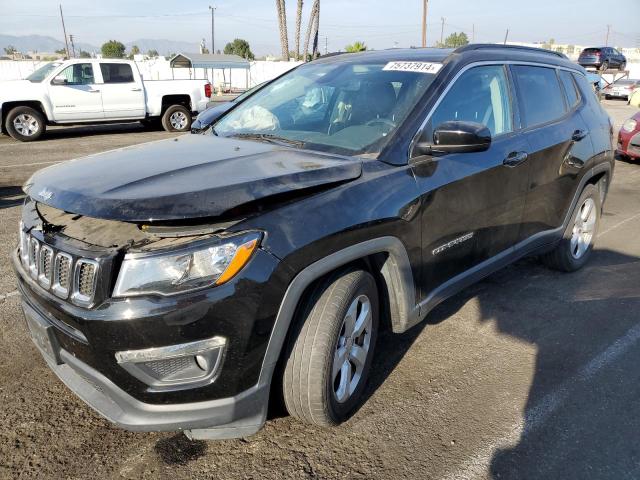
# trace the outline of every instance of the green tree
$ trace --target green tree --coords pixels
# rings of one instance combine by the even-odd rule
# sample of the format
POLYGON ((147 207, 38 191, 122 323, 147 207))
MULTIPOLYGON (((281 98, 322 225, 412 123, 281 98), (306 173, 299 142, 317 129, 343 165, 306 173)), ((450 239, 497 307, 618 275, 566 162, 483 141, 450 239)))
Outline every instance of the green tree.
POLYGON ((16 52, 17 54, 17 50, 14 46, 10 45, 6 47, 4 47, 4 50, 7 55, 14 55, 16 52))
POLYGON ((238 55, 246 59, 251 60, 255 58, 254 54, 251 52, 249 44, 246 40, 240 39, 234 39, 233 42, 227 43, 224 49, 224 54, 229 54, 238 55))
POLYGON ((345 51, 349 53, 353 53, 357 52, 366 51, 367 47, 365 43, 361 41, 355 41, 354 43, 349 45, 345 46, 345 51))
POLYGON ((155 58, 159 56, 158 51, 154 49, 150 49, 152 50, 148 50, 147 55, 147 56, 151 58, 155 58))
POLYGON ((463 32, 455 32, 446 37, 444 43, 437 42, 437 46, 441 48, 457 48, 469 44, 468 36, 463 32))
POLYGON ((80 49, 79 58, 91 58, 91 54, 88 52, 80 49))
POLYGON ((114 40, 110 40, 102 45, 101 50, 102 54, 104 58, 123 58, 125 54, 126 47, 121 42, 114 40))
POLYGON ((140 50, 138 46, 137 45, 133 45, 131 48, 130 53, 132 55, 136 55, 140 54, 140 50))
POLYGON ((59 49, 55 50, 55 53, 61 55, 66 55, 66 49, 64 48, 59 49))

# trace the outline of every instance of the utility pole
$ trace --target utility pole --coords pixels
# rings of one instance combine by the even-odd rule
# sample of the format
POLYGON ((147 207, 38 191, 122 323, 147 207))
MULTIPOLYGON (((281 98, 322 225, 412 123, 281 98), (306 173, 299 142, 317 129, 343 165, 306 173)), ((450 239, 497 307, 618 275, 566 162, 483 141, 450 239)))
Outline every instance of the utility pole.
POLYGON ((610 31, 611 25, 608 24, 607 27, 607 31, 606 35, 605 46, 608 46, 610 31))
POLYGON ((507 39, 508 39, 509 29, 507 29, 505 35, 504 41, 504 45, 506 45, 507 39))
POLYGON ((328 52, 328 38, 329 37, 325 36, 325 56, 328 52))
POLYGON ((475 43, 475 24, 472 24, 472 38, 471 43, 475 43))
POLYGON ((65 41, 65 45, 66 55, 68 59, 70 57, 66 31, 64 21, 61 3, 59 6, 60 10, 61 19, 63 31, 65 41))
POLYGON ((71 44, 72 52, 72 57, 74 58, 76 57, 74 44, 73 37, 74 37, 71 33, 69 36, 69 40, 71 44))
POLYGON ((444 28, 445 18, 443 17, 441 17, 441 33, 440 42, 441 48, 443 45, 443 36, 444 28))
POLYGON ((209 6, 209 8, 211 12, 211 54, 215 54, 214 32, 214 15, 215 7, 211 6, 209 6))
POLYGON ((428 0, 423 0, 423 5, 422 26, 422 46, 423 48, 427 46, 427 16, 428 4, 428 0))

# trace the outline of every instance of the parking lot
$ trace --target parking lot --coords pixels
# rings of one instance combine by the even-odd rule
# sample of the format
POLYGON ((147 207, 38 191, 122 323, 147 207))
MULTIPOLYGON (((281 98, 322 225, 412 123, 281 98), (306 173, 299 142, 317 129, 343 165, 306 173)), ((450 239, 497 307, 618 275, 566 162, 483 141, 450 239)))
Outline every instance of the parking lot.
MULTIPOLYGON (((0 136, 0 436, 0 478, 238 478, 412 478, 427 479, 516 478, 583 479, 587 478, 640 479, 640 226, 640 165, 618 160, 592 262, 574 275, 549 271, 533 258, 523 260, 497 273, 440 305, 424 322, 400 336, 385 332, 380 336, 366 403, 346 425, 332 429, 313 428, 275 413, 261 432, 247 439, 216 442, 189 441, 181 434, 126 432, 113 427, 73 395, 48 368, 28 336, 8 257, 17 240, 21 195, 18 186, 39 168, 85 155, 173 136, 163 131, 147 131, 137 124, 51 129, 43 141, 21 144, 5 136, 0 136)), ((617 128, 636 110, 614 99, 604 103, 617 128)))

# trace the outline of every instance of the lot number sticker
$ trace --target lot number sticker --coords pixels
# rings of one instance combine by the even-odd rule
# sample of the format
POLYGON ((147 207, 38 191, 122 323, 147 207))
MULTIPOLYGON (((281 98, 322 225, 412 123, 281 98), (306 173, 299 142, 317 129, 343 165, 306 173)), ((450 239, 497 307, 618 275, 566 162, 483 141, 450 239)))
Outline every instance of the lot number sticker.
POLYGON ((442 63, 419 62, 397 61, 395 62, 390 62, 386 64, 383 70, 388 71, 403 71, 408 72, 429 73, 434 74, 438 72, 442 67, 442 63))

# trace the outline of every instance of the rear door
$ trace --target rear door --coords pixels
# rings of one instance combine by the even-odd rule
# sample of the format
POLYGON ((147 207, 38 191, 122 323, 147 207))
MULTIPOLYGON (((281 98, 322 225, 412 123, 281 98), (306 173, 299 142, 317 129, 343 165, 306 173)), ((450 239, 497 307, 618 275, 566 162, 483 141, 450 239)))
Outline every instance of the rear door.
MULTIPOLYGON (((511 68, 517 87, 523 133, 529 145, 530 174, 522 227, 519 240, 526 240, 539 233, 556 229, 562 225, 574 195, 577 181, 593 153, 593 149, 589 134, 589 129, 580 114, 580 110, 584 107, 584 101, 576 88, 570 72, 549 67, 526 65, 513 65, 511 68)), ((541 237, 541 243, 547 240, 541 237)))
POLYGON ((145 108, 145 97, 141 79, 138 73, 134 71, 131 65, 126 63, 118 63, 100 62, 100 69, 102 77, 102 98, 104 111, 106 119, 121 119, 144 118, 146 113, 145 108))
POLYGON ((444 283, 511 247, 517 239, 524 206, 528 174, 526 155, 527 143, 515 133, 510 84, 505 65, 485 65, 474 67, 462 73, 436 107, 425 128, 424 138, 432 138, 432 131, 443 122, 455 120, 481 123, 488 127, 492 135, 492 144, 486 152, 454 153, 414 160, 413 169, 419 189, 423 192, 422 205, 423 288, 425 296, 444 283), (515 154, 524 157, 519 162, 514 159, 515 154), (511 159, 511 167, 504 164, 511 159))
POLYGON ((96 84, 94 65, 90 62, 69 65, 56 75, 49 85, 49 94, 52 106, 53 120, 59 122, 85 120, 104 120, 100 85, 96 84), (63 82, 62 85, 56 82, 63 82))

